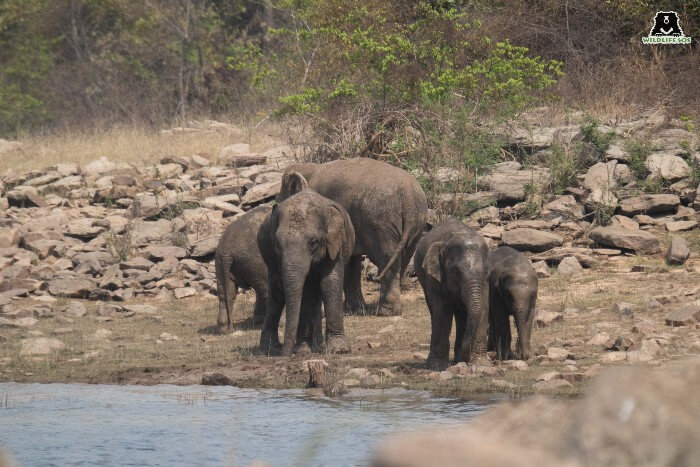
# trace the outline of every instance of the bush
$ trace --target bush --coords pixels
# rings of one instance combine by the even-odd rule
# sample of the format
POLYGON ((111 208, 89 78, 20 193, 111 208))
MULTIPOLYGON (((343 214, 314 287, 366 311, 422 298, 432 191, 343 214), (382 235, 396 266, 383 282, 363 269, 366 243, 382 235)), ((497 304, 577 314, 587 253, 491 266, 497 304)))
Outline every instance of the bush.
POLYGON ((645 164, 646 158, 651 154, 653 147, 650 141, 645 139, 630 139, 625 142, 625 147, 628 154, 628 159, 627 163, 633 176, 639 180, 644 179, 648 173, 645 164))
POLYGON ((598 121, 590 117, 586 117, 584 123, 581 127, 581 130, 583 141, 591 143, 596 150, 596 155, 598 159, 606 152, 616 135, 612 132, 605 133, 600 130, 598 121))

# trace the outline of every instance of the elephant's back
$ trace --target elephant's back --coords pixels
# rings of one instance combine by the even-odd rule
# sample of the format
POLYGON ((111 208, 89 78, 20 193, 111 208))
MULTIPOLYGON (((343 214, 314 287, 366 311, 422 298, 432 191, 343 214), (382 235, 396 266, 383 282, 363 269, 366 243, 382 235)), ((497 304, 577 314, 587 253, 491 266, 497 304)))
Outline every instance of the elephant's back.
POLYGON ((217 247, 217 261, 221 260, 227 263, 225 267, 231 270, 237 283, 244 288, 250 287, 261 278, 266 277, 266 267, 258 246, 257 238, 260 227, 271 211, 271 206, 261 206, 245 213, 233 221, 226 229, 217 247))
POLYGON ((505 246, 501 246, 489 252, 489 263, 495 280, 500 276, 504 276, 510 274, 524 275, 537 277, 529 259, 522 253, 510 247, 505 246))

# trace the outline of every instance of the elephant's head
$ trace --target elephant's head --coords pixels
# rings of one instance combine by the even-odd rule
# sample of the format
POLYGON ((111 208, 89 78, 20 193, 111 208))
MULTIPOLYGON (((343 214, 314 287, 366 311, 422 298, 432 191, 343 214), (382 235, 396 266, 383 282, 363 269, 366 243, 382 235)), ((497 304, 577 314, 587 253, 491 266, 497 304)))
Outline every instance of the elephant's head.
POLYGON ((531 355, 531 349, 530 344, 532 328, 535 317, 538 285, 538 281, 536 273, 533 270, 525 271, 514 269, 502 277, 499 287, 502 291, 502 299, 506 308, 512 312, 518 333, 515 356, 517 358, 525 360, 529 359, 531 355))
POLYGON ((283 355, 290 354, 296 338, 304 284, 309 274, 322 274, 325 268, 332 268, 335 262, 349 258, 354 240, 354 232, 346 212, 340 206, 315 192, 306 188, 306 180, 299 174, 291 174, 302 187, 302 190, 274 207, 270 217, 269 241, 274 251, 285 294, 286 314, 285 340, 282 350, 283 355))
POLYGON ((452 236, 449 240, 434 242, 429 248, 424 258, 423 267, 427 274, 440 283, 442 288, 450 296, 461 301, 467 312, 466 328, 461 348, 461 355, 454 357, 459 360, 469 362, 474 354, 485 351, 488 311, 488 275, 489 271, 488 256, 488 248, 482 237, 472 234, 458 235, 452 236))

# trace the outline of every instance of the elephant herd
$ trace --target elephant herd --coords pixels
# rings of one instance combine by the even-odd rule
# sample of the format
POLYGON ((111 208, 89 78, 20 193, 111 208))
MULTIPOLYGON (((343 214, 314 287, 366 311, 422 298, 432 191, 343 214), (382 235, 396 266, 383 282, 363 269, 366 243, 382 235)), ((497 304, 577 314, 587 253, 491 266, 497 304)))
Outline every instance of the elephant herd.
POLYGON ((537 294, 537 276, 528 259, 508 246, 489 251, 486 242, 480 235, 457 219, 449 219, 424 234, 427 220, 427 199, 418 182, 407 172, 384 162, 366 158, 355 158, 319 164, 305 163, 291 164, 284 172, 276 205, 258 207, 240 216, 229 225, 219 242, 215 257, 219 304, 217 324, 222 333, 230 329, 233 304, 238 290, 252 288, 256 294, 253 323, 262 326, 260 345, 264 353, 287 355, 303 350, 343 353, 351 351, 344 330, 344 308, 353 311, 365 307, 361 289, 362 256, 366 256, 378 267, 381 286, 377 316, 400 315, 400 279, 415 252, 414 267, 431 315, 431 338, 428 368, 441 370, 449 365, 449 340, 453 319, 457 325, 453 360, 470 362, 478 353, 492 350, 501 358, 529 358, 531 332, 537 294), (511 352, 510 315, 514 317, 518 335, 515 353, 511 352), (279 343, 278 328, 284 307, 286 311, 284 342, 279 343), (322 327, 322 313, 325 317, 325 341, 322 327))

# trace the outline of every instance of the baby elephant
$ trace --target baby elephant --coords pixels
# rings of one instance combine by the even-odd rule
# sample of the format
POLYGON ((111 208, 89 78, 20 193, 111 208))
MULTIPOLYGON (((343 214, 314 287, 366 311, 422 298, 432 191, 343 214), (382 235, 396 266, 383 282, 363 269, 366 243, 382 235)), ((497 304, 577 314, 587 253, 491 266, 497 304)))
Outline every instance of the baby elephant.
POLYGON ((449 354, 449 339, 454 315, 456 323, 456 337, 454 347, 455 361, 470 362, 477 353, 485 352, 488 309, 488 248, 482 237, 457 219, 449 219, 421 237, 414 258, 414 266, 419 281, 423 288, 431 317, 431 341, 427 367, 437 370, 443 370, 448 366, 449 354))
POLYGON ((300 346, 307 343, 313 350, 319 350, 322 343, 321 318, 321 301, 324 307, 326 320, 326 349, 331 352, 341 353, 350 351, 350 347, 344 335, 343 318, 343 290, 344 270, 354 248, 355 236, 353 226, 345 209, 338 204, 309 189, 305 177, 293 172, 289 177, 295 177, 301 190, 275 206, 258 233, 258 244, 268 269, 269 285, 268 305, 261 335, 261 348, 268 353, 279 349, 278 328, 282 310, 286 304, 286 319, 284 343, 281 347, 281 355, 291 355, 295 342, 300 346))
POLYGON ((258 247, 257 240, 257 233, 264 220, 273 209, 268 206, 261 206, 240 216, 229 225, 220 240, 215 253, 215 262, 217 285, 217 293, 219 301, 217 325, 220 332, 225 332, 231 329, 231 316, 238 287, 243 289, 254 288, 256 295, 256 300, 253 318, 253 324, 262 324, 267 306, 268 287, 267 282, 267 268, 258 247))
POLYGON ((515 357, 526 361, 531 356, 530 341, 535 311, 538 287, 538 277, 529 260, 521 253, 510 247, 499 247, 489 253, 490 273, 490 295, 488 345, 488 349, 496 352, 500 359, 512 359, 511 346, 511 330, 509 316, 513 316, 518 334, 515 357))

